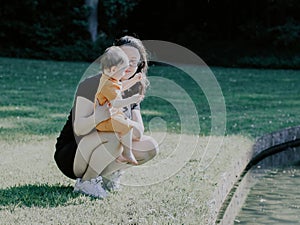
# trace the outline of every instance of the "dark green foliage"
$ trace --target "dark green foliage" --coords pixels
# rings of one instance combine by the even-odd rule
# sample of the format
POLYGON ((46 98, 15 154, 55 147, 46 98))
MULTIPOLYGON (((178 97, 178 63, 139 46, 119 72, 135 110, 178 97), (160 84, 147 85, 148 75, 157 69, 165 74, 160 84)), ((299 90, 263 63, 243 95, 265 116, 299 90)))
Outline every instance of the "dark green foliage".
POLYGON ((84 6, 81 1, 51 1, 47 0, 39 1, 30 0, 24 1, 16 1, 5 1, 0 14, 0 24, 2 28, 0 37, 2 53, 9 56, 20 57, 47 58, 54 58, 64 60, 72 59, 71 55, 76 57, 78 51, 75 51, 79 48, 83 49, 81 46, 85 43, 89 36, 86 30, 86 18, 88 11, 84 6), (54 51, 57 49, 61 49, 66 54, 64 55, 59 51, 54 51))
POLYGON ((219 1, 215 0, 211 1, 206 0, 190 1, 171 0, 161 1, 157 0, 149 1, 144 0, 137 6, 132 14, 130 14, 128 23, 131 30, 143 36, 144 39, 150 39, 170 41, 184 46, 196 53, 210 65, 229 66, 246 66, 282 68, 300 68, 299 62, 295 66, 300 50, 300 30, 299 26, 300 22, 300 1, 294 0, 250 0, 246 1, 230 0, 219 1), (255 60, 258 58, 262 60, 266 59, 266 63, 255 60), (245 58, 241 62, 240 58, 245 58))
MULTIPOLYGON (((89 8, 85 5, 84 1, 76 1, 66 0, 62 1, 40 0, 13 1, 3 0, 1 4, 0 15, 0 49, 1 55, 16 57, 22 57, 46 59, 52 59, 69 61, 76 60, 92 61, 100 55, 104 48, 112 44, 114 37, 110 36, 114 32, 107 32, 107 34, 100 30, 96 42, 92 42, 87 29, 87 20, 89 12, 89 8)), ((120 19, 124 18, 136 3, 136 1, 106 0, 108 1, 100 1, 104 4, 105 10, 105 21, 101 21, 101 25, 108 31, 115 30, 120 19)))
MULTIPOLYGON (((32 56, 36 58, 53 58, 51 57, 57 53, 52 48, 61 48, 65 46, 73 46, 77 47, 90 37, 89 36, 86 30, 86 19, 88 11, 84 6, 81 1, 52 1, 48 0, 36 1, 32 0, 22 1, 6 1, 2 5, 0 16, 0 21, 1 31, 0 38, 2 51, 6 52, 11 56, 21 56, 25 57, 32 56)), ((57 59, 61 59, 59 55, 57 59)))
POLYGON ((98 32, 97 41, 93 43, 87 29, 87 19, 91 9, 85 6, 85 1, 74 1, 26 0, 22 1, 10 0, 2 0, 0 11, 0 52, 2 56, 65 60, 79 60, 90 61, 99 56, 106 47, 112 44, 114 39, 126 33, 137 34, 142 40, 161 40, 170 41, 185 46, 200 56, 208 65, 253 67, 268 68, 300 68, 299 62, 300 42, 300 0, 254 0, 240 1, 236 0, 212 1, 204 0, 192 1, 170 0, 161 1, 157 0, 150 1, 144 0, 107 0, 99 1, 98 10, 98 32))
POLYGON ((128 24, 121 23, 123 22, 121 21, 126 21, 127 18, 130 13, 134 8, 141 0, 106 0, 102 1, 99 1, 99 19, 101 30, 105 32, 108 36, 115 37, 117 36, 128 28, 128 24))

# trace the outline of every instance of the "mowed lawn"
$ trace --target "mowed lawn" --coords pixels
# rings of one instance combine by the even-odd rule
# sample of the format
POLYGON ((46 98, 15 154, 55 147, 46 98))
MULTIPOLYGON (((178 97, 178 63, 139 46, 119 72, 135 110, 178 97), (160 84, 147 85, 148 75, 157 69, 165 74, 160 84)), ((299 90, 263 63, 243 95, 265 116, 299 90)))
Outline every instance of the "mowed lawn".
POLYGON ((293 70, 268 70, 225 68, 211 68, 222 90, 226 107, 226 137, 211 136, 211 117, 210 106, 205 95, 195 81, 178 69, 164 66, 151 66, 149 72, 149 77, 157 76, 173 81, 188 94, 197 111, 197 119, 189 108, 180 112, 168 100, 158 97, 167 92, 180 104, 184 105, 185 101, 178 91, 168 88, 162 84, 161 92, 145 98, 142 104, 142 113, 147 133, 152 135, 160 142, 160 154, 143 170, 129 170, 122 179, 123 183, 135 183, 139 181, 139 185, 124 185, 120 192, 112 194, 105 200, 92 199, 72 192, 73 181, 63 176, 57 169, 53 159, 55 140, 64 124, 72 104, 76 88, 89 64, 85 63, 60 62, 20 59, 0 58, 0 167, 1 171, 0 194, 0 224, 210 224, 216 218, 214 192, 222 186, 227 174, 235 167, 239 160, 249 153, 255 138, 263 134, 287 127, 299 125, 300 97, 300 72, 293 70), (181 112, 186 117, 191 117, 190 132, 182 133, 181 112), (156 168, 166 169, 170 160, 173 166, 162 172, 149 169, 152 164, 156 168), (201 129, 199 134, 193 125, 198 121, 201 129), (181 154, 185 162, 175 162, 181 154), (185 146, 178 152, 173 153, 179 146, 185 146), (141 185, 144 177, 147 186, 141 185), (190 154, 187 158, 186 153, 190 154))
MULTIPOLYGON (((88 67, 89 63, 56 62, 48 61, 0 58, 0 89, 1 93, 0 105, 1 121, 0 133, 2 139, 22 138, 23 135, 57 135, 62 127, 71 108, 76 88, 84 73, 88 67)), ((263 134, 283 128, 298 125, 300 121, 299 113, 300 105, 300 70, 268 70, 225 68, 211 68, 221 88, 226 103, 226 134, 241 134, 255 138, 263 134)), ((149 78, 161 77, 174 82, 188 94, 196 108, 201 129, 200 135, 209 135, 211 131, 211 115, 210 106, 205 95, 193 79, 178 69, 170 67, 152 66, 149 70, 149 78)), ((156 88, 155 92, 161 92, 146 98, 142 103, 142 113, 146 129, 148 129, 148 124, 154 117, 158 117, 165 121, 168 131, 174 133, 181 133, 180 116, 175 107, 165 99, 160 98, 161 94, 167 92, 182 105, 185 101, 181 95, 181 91, 171 89, 162 82, 160 90, 156 88)), ((193 116, 191 110, 187 109, 183 114, 193 116)), ((194 122, 198 119, 193 117, 194 122)))

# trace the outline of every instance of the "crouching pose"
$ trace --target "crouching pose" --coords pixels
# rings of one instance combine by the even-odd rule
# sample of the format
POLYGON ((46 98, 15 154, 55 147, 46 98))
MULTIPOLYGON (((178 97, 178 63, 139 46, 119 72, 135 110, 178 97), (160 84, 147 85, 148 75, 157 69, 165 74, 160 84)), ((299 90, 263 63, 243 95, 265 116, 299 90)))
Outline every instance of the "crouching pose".
MULTIPOLYGON (((59 135, 55 146, 56 148, 54 156, 57 166, 63 174, 72 179, 76 179, 74 190, 88 195, 101 198, 106 197, 108 191, 116 191, 119 187, 121 175, 125 172, 126 169, 131 167, 132 163, 121 163, 120 158, 123 154, 123 148, 118 136, 113 132, 100 132, 95 129, 95 125, 111 118, 110 110, 106 103, 102 106, 99 104, 95 105, 95 98, 102 74, 99 74, 86 79, 80 83, 77 89, 74 104, 70 113, 68 119, 59 135)), ((141 76, 141 80, 124 92, 124 98, 132 96, 138 93, 144 95, 148 82, 146 75, 147 73, 147 57, 145 49, 140 40, 130 36, 123 36, 113 44, 120 47, 125 53, 129 60, 129 66, 125 71, 125 76, 121 78, 123 87, 126 82, 141 76)), ((151 136, 143 135, 138 139, 133 136, 144 133, 144 128, 139 103, 135 103, 123 108, 124 114, 134 123, 132 147, 132 153, 137 161, 139 166, 153 159, 158 154, 158 144, 151 136), (134 131, 138 131, 136 135, 134 131)))

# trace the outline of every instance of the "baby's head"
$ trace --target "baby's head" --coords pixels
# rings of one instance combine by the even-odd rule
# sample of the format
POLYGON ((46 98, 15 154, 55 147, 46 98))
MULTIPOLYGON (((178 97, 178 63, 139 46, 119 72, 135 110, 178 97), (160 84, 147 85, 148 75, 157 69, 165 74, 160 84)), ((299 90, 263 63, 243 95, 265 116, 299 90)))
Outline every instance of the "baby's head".
POLYGON ((120 79, 123 76, 126 69, 129 65, 129 60, 127 56, 123 50, 119 47, 114 46, 107 48, 103 54, 100 58, 100 61, 103 73, 111 77, 116 79, 120 79))

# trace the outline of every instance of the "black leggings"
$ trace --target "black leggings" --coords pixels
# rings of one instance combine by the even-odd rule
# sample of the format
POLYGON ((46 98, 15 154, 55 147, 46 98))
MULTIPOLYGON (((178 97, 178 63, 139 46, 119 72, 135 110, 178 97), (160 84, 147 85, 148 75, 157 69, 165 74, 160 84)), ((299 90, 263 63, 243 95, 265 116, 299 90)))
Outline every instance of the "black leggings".
POLYGON ((77 148, 77 144, 75 140, 72 140, 67 143, 60 143, 58 142, 55 147, 56 147, 56 150, 54 156, 55 161, 58 167, 63 174, 72 179, 76 179, 77 178, 74 173, 73 169, 73 165, 76 152, 77 148))

